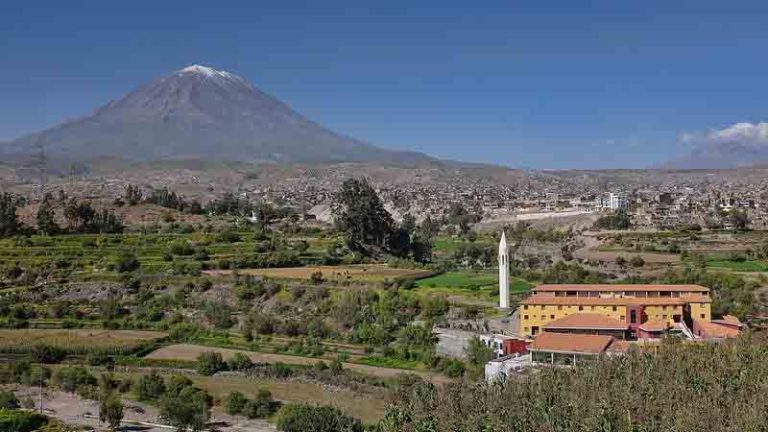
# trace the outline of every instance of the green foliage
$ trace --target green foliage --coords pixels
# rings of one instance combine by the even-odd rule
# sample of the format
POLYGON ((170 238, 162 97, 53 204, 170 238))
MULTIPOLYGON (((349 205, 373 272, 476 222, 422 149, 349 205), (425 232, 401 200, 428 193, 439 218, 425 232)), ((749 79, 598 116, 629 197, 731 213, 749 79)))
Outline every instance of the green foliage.
POLYGON ((0 408, 0 431, 7 432, 31 432, 37 430, 48 422, 48 418, 42 414, 31 412, 3 409, 5 408, 0 408))
POLYGON ((62 390, 69 392, 74 392, 83 386, 94 386, 98 383, 96 379, 86 368, 79 366, 72 366, 68 367, 63 367, 57 370, 56 371, 53 376, 53 383, 60 386, 62 390))
POLYGON ((209 376, 223 370, 226 370, 227 366, 222 357, 221 353, 213 351, 207 351, 199 355, 197 359, 197 369, 200 374, 209 376))
POLYGON ((113 392, 109 392, 101 401, 99 411, 99 418, 101 422, 107 423, 110 429, 114 431, 119 427, 123 416, 123 405, 119 396, 113 392))
POLYGON ((20 404, 19 400, 12 391, 0 391, 0 409, 14 409, 19 408, 20 404))
POLYGON ((366 254, 372 254, 372 248, 385 249, 394 225, 391 215, 385 209, 376 192, 365 179, 347 179, 334 196, 332 208, 337 228, 343 233, 346 244, 350 250, 366 254))
POLYGON ((248 402, 248 400, 241 392, 235 391, 228 394, 224 401, 224 408, 227 413, 231 415, 237 415, 242 414, 245 407, 248 402))
POLYGON ((761 396, 761 390, 768 385, 768 363, 763 361, 768 351, 768 343, 763 334, 715 344, 689 344, 667 339, 651 352, 631 352, 628 356, 600 358, 573 368, 543 368, 532 374, 493 383, 460 382, 438 387, 423 381, 400 388, 395 404, 388 409, 377 429, 382 432, 394 432, 428 430, 440 432, 467 431, 636 431, 652 432, 705 430, 714 432, 763 430, 768 422, 768 399, 761 396))
POLYGON ((0 196, 0 238, 13 236, 17 234, 21 231, 21 226, 18 220, 17 214, 17 210, 21 203, 20 197, 7 193, 2 193, 0 196))
POLYGON ((137 395, 140 401, 150 401, 159 399, 165 392, 165 384, 163 379, 156 371, 152 371, 150 374, 141 376, 138 381, 137 386, 137 395))
POLYGON ((233 356, 228 362, 228 366, 230 370, 237 371, 247 371, 254 365, 250 358, 245 354, 240 352, 236 352, 233 356))
POLYGON ((40 202, 36 216, 37 229, 39 233, 50 235, 55 235, 61 232, 61 227, 56 223, 53 204, 53 198, 51 194, 47 193, 42 201, 40 202))
POLYGON ((134 271, 140 268, 141 264, 136 256, 134 252, 128 251, 123 251, 120 255, 116 257, 114 264, 114 270, 119 273, 122 273, 134 271))
POLYGON ((283 406, 277 413, 277 419, 276 423, 278 430, 285 432, 362 432, 363 428, 360 421, 344 414, 337 408, 329 406, 321 406, 317 407, 304 404, 292 404, 283 406))
POLYGON ((630 217, 626 210, 619 210, 612 214, 600 217, 594 224, 594 227, 600 229, 621 230, 625 230, 631 227, 630 217))
POLYGON ((212 398, 204 391, 191 386, 186 386, 177 393, 171 393, 170 391, 163 396, 159 402, 160 416, 165 419, 172 425, 181 430, 189 429, 193 431, 199 431, 203 430, 210 416, 210 411, 212 403, 212 398))

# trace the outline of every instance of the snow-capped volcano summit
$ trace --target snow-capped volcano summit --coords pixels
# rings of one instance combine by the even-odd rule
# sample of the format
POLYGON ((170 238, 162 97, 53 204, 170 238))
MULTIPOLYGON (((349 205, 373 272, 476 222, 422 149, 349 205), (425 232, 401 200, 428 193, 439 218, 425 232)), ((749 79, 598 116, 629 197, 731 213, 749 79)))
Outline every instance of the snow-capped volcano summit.
POLYGON ((239 75, 196 64, 183 68, 131 92, 121 99, 103 106, 90 115, 17 140, 0 147, 0 154, 36 152, 35 143, 42 142, 48 155, 80 160, 106 156, 115 156, 135 160, 194 158, 213 160, 297 162, 382 162, 411 164, 433 160, 420 153, 388 151, 331 131, 305 118, 280 101, 256 88, 239 75))

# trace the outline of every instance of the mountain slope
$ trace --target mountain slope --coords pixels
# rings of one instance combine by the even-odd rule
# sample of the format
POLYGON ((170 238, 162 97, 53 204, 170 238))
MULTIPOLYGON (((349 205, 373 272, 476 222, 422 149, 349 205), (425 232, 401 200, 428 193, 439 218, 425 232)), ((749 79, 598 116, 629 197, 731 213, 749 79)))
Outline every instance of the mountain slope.
POLYGON ((134 160, 152 160, 194 158, 241 161, 310 162, 330 162, 341 161, 416 164, 434 160, 420 153, 389 151, 333 132, 305 118, 280 101, 262 92, 237 75, 194 64, 137 89, 116 102, 111 102, 90 115, 14 141, 0 147, 5 154, 28 154, 35 151, 36 143, 42 142, 48 155, 78 160, 86 160, 100 157, 113 156, 134 160))

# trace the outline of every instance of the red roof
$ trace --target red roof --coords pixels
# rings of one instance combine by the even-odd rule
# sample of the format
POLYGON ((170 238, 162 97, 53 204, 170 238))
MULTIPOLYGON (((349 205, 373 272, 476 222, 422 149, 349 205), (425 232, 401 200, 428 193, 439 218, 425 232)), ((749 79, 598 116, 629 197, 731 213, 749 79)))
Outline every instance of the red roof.
POLYGON ((722 325, 715 322, 711 322, 704 320, 694 319, 694 328, 701 330, 700 336, 707 338, 721 339, 724 338, 732 338, 736 337, 740 334, 740 330, 732 325, 722 325))
POLYGON ((576 313, 551 322, 543 326, 544 329, 585 329, 608 330, 628 330, 629 324, 598 313, 576 313))
POLYGON ((613 337, 605 335, 595 335, 567 334, 550 332, 546 332, 537 336, 533 343, 529 347, 529 351, 542 351, 558 353, 579 354, 598 354, 603 353, 613 340, 613 337))
POLYGON ((677 297, 608 297, 604 298, 598 297, 556 297, 551 295, 535 294, 525 299, 522 303, 524 305, 567 305, 576 306, 580 305, 615 306, 640 305, 683 305, 689 303, 710 303, 712 299, 708 296, 700 295, 677 297))
POLYGON ((709 288, 698 285, 690 284, 542 284, 535 287, 533 291, 602 291, 606 292, 641 291, 653 291, 658 292, 662 291, 689 292, 709 292, 709 288))
POLYGON ((664 320, 650 320, 641 324, 639 327, 641 330, 649 332, 661 332, 667 330, 670 326, 668 321, 664 320))

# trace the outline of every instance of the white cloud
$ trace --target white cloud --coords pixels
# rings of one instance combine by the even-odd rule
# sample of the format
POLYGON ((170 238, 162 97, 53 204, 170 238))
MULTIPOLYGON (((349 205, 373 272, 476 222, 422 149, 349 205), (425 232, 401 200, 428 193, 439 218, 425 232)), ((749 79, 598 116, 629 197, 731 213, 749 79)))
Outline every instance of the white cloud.
POLYGON ((680 141, 686 144, 697 146, 707 145, 738 144, 746 147, 759 148, 768 148, 768 122, 753 123, 744 122, 737 123, 722 129, 712 129, 706 132, 684 132, 680 137, 680 141))

